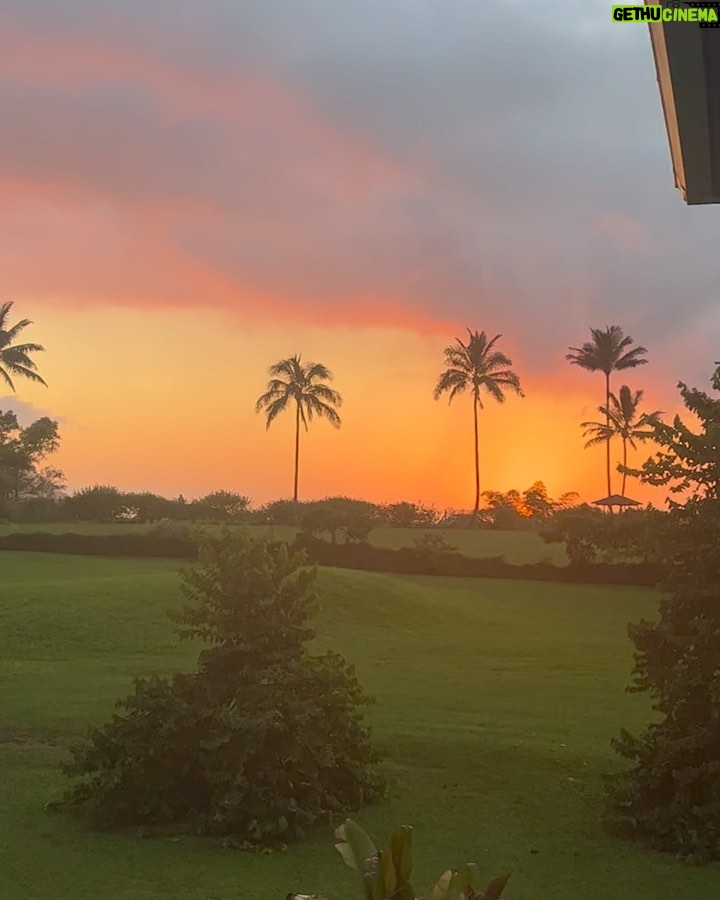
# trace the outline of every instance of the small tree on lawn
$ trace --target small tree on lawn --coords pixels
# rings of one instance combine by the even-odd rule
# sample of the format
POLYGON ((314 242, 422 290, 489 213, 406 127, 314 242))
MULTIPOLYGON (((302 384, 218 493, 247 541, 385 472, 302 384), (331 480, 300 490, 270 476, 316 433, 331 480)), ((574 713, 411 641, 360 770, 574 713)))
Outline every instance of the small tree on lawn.
MULTIPOLYGON (((660 717, 637 738, 624 730, 615 745, 618 752, 633 763, 633 768, 619 776, 610 793, 615 824, 661 849, 702 860, 720 858, 720 552, 720 400, 680 383, 679 388, 686 407, 698 418, 700 428, 694 432, 677 416, 672 424, 658 425, 655 438, 661 450, 635 474, 648 484, 668 485, 671 491, 689 492, 684 504, 672 503, 666 522, 656 529, 656 544, 668 572, 659 620, 629 627, 635 650, 634 691, 648 692, 660 717)), ((713 379, 713 387, 720 391, 720 366, 713 379)))
POLYGON ((64 771, 83 779, 66 793, 63 805, 77 810, 102 827, 131 825, 191 828, 198 832, 233 836, 239 841, 257 845, 282 843, 297 839, 307 827, 377 799, 381 788, 373 769, 375 758, 360 709, 367 701, 351 667, 335 652, 312 656, 305 645, 314 635, 307 623, 313 608, 315 571, 306 568, 303 555, 290 553, 284 544, 226 532, 213 537, 204 536, 199 566, 181 573, 187 605, 176 618, 182 638, 205 641, 195 673, 136 680, 135 693, 119 704, 123 712, 99 729, 93 729, 64 771))

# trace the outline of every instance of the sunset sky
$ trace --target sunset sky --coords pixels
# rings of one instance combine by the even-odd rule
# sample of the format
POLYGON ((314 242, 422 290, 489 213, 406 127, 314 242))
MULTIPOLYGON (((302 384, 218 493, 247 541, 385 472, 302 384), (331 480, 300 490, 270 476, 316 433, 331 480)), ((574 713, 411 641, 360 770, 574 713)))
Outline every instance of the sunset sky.
MULTIPOLYGON (((25 334, 47 348, 36 360, 49 388, 17 382, 17 396, 0 398, 26 421, 45 413, 61 421, 62 449, 56 458, 72 489, 97 482, 191 497, 219 488, 244 492, 258 502, 292 493, 293 416, 280 418, 268 433, 252 406, 266 384, 268 364, 295 352, 328 365, 345 400, 341 431, 317 422, 301 444, 300 494, 306 498, 341 493, 376 500, 407 499, 466 509, 473 501, 472 416, 470 398, 435 402, 431 395, 446 345, 467 326, 500 335, 528 396, 488 405, 481 415, 482 489, 523 489, 542 478, 553 495, 575 489, 589 501, 605 494, 602 448, 585 451, 579 421, 594 417, 603 397, 602 378, 567 365, 566 349, 587 339, 589 326, 619 325, 648 350, 650 364, 614 381, 645 389, 648 408, 676 411, 678 379, 705 387, 720 352, 718 208, 684 206, 673 182, 647 27, 613 23, 607 0, 143 0, 2 0, 0 21, 0 300, 14 300, 12 321, 26 316, 36 323, 25 334)), ((632 485, 629 495, 662 502, 662 495, 632 485)))

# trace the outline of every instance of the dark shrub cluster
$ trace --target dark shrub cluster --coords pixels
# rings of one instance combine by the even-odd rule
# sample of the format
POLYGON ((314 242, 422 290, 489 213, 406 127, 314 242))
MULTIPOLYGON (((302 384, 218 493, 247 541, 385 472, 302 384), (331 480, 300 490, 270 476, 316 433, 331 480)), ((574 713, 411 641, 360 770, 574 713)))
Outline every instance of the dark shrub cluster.
POLYGON ((336 653, 312 655, 305 646, 314 634, 307 621, 313 609, 315 571, 307 568, 303 555, 289 552, 286 545, 228 532, 203 540, 199 565, 182 573, 186 607, 176 617, 182 638, 204 641, 195 673, 136 680, 134 693, 119 704, 120 711, 104 726, 93 729, 64 771, 79 779, 58 806, 76 811, 102 828, 136 826, 189 829, 201 833, 231 836, 242 844, 275 845, 298 839, 307 828, 378 799, 382 787, 373 768, 376 758, 361 714, 366 698, 352 668, 336 653))
MULTIPOLYGON (((664 555, 667 571, 663 581, 665 592, 657 622, 644 621, 629 628, 635 648, 635 664, 631 690, 648 693, 659 716, 637 736, 623 730, 614 747, 631 765, 612 784, 610 795, 612 822, 626 833, 642 838, 657 848, 702 861, 720 859, 720 551, 720 400, 680 383, 680 393, 700 428, 694 432, 677 416, 673 423, 657 428, 656 440, 661 450, 637 472, 644 481, 687 491, 685 504, 673 504, 657 541, 657 552, 664 555)), ((720 390, 720 367, 713 378, 714 390, 720 390)))
POLYGON ((293 546, 306 551, 310 560, 316 565, 403 574, 438 575, 475 578, 495 578, 576 583, 615 584, 655 586, 663 572, 660 567, 645 563, 621 563, 607 564, 577 563, 562 567, 545 562, 519 565, 508 563, 504 557, 478 558, 465 556, 456 551, 416 543, 413 547, 394 549, 378 547, 368 544, 334 544, 300 533, 293 546))
POLYGON ((149 557, 191 559, 197 557, 197 545, 189 533, 172 535, 158 534, 110 534, 88 535, 72 533, 59 534, 43 533, 17 533, 0 536, 0 550, 20 550, 40 552, 121 557, 149 557))

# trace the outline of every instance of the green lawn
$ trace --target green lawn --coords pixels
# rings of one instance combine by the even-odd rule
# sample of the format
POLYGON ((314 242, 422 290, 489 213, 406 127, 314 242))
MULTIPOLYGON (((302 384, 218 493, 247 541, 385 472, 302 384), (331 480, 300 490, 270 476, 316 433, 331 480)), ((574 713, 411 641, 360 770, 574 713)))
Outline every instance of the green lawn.
MULTIPOLYGON (((532 563, 547 559, 558 566, 568 564, 564 544, 547 544, 533 531, 511 531, 443 529, 378 528, 371 533, 370 540, 373 544, 394 549, 413 545, 414 541, 425 533, 442 534, 450 544, 465 555, 477 557, 492 557, 505 555, 507 561, 514 564, 532 563)), ((12 523, 0 524, 0 535, 16 532, 35 532, 97 534, 146 531, 152 526, 129 523, 107 524, 80 522, 67 523, 19 524, 12 523)), ((288 526, 250 526, 252 531, 259 534, 273 534, 277 539, 291 541, 295 536, 298 529, 288 526)))
MULTIPOLYGON (((644 700, 624 692, 631 663, 626 621, 654 615, 657 598, 651 591, 524 582, 412 577, 323 570, 320 577, 319 643, 343 650, 378 703, 370 711, 378 742, 389 755, 384 767, 392 786, 389 800, 358 817, 379 837, 401 822, 416 825, 417 886, 423 890, 443 868, 475 859, 488 875, 513 869, 507 900, 672 900, 718 896, 718 870, 691 867, 608 836, 599 823, 603 775, 616 767, 607 742, 621 725, 638 726, 649 714, 644 700)), ((76 821, 43 813, 42 807, 65 783, 56 766, 85 726, 105 720, 134 675, 184 668, 193 662, 193 647, 178 644, 164 612, 180 602, 175 562, 136 561, 0 552, 0 760, 3 788, 0 810, 0 897, 10 900, 282 900, 288 891, 323 890, 336 900, 350 900, 354 884, 332 847, 329 831, 273 856, 222 850, 217 844, 195 839, 151 839, 94 833, 76 821)))

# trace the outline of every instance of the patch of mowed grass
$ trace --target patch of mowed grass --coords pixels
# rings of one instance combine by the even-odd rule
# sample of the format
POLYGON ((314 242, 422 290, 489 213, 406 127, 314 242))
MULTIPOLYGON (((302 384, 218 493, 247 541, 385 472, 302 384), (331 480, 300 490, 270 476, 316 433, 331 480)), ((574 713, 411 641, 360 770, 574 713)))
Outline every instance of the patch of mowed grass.
MULTIPOLYGON (((706 898, 717 893, 718 870, 693 868, 607 836, 600 823, 602 774, 616 768, 608 741, 621 725, 637 725, 648 720, 647 703, 624 692, 632 659, 625 623, 654 615, 658 597, 648 590, 521 582, 395 576, 323 569, 319 576, 318 644, 338 649, 357 665, 359 677, 378 701, 369 711, 390 783, 389 800, 356 816, 379 838, 400 822, 416 825, 416 883, 423 888, 445 868, 474 858, 488 875, 512 868, 508 900, 592 900, 706 898)), ((289 891, 322 890, 337 900, 351 896, 354 883, 333 849, 330 829, 273 856, 222 850, 216 843, 195 839, 142 839, 132 834, 98 834, 72 819, 43 813, 43 804, 62 790, 65 780, 56 768, 84 727, 106 720, 116 699, 127 694, 132 676, 191 667, 198 647, 177 643, 165 611, 181 602, 176 562, 115 560, 20 553, 1 553, 0 644, 3 798, 0 814, 0 896, 9 900, 89 900, 107 896, 123 900, 279 900, 289 891)))
POLYGON ((556 565, 566 565, 568 561, 564 545, 559 543, 546 544, 535 531, 506 531, 487 529, 421 529, 399 528, 377 528, 371 534, 370 539, 372 544, 393 549, 412 546, 415 540, 428 533, 442 535, 450 545, 466 556, 479 557, 495 557, 503 555, 509 563, 518 565, 539 562, 545 559, 556 565))

